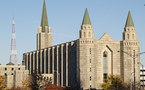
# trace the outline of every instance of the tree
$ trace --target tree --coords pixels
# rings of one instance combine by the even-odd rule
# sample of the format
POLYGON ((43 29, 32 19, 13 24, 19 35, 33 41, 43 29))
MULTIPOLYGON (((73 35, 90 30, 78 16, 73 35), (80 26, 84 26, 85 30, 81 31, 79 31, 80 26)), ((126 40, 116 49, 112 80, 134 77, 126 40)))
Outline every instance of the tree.
POLYGON ((55 84, 47 83, 49 84, 45 86, 47 87, 43 90, 65 90, 67 89, 60 86, 58 86, 55 84))
POLYGON ((126 86, 126 84, 123 80, 119 75, 112 75, 112 74, 106 77, 108 78, 103 81, 105 82, 101 84, 101 88, 103 88, 105 90, 125 90, 126 86))
POLYGON ((27 76, 23 82, 22 80, 22 88, 25 90, 31 90, 30 85, 30 78, 27 76))
POLYGON ((50 80, 46 80, 45 77, 44 78, 42 74, 35 73, 31 73, 33 74, 29 75, 29 77, 25 78, 27 79, 23 81, 22 84, 23 88, 25 88, 27 90, 40 90, 45 88, 48 83, 52 83, 51 82, 50 80))
MULTIPOLYGON (((15 87, 11 88, 11 90, 24 90, 20 87, 14 88, 15 87)), ((27 88, 26 90, 28 90, 27 88)))
POLYGON ((0 76, 0 90, 4 89, 6 86, 4 83, 4 79, 5 77, 1 75, 0 76))
MULTIPOLYGON (((126 86, 126 90, 130 90, 131 86, 132 83, 132 90, 134 90, 134 82, 130 83, 130 81, 126 86)), ((136 86, 136 90, 142 90, 141 86, 141 82, 137 82, 136 80, 135 84, 136 86)))

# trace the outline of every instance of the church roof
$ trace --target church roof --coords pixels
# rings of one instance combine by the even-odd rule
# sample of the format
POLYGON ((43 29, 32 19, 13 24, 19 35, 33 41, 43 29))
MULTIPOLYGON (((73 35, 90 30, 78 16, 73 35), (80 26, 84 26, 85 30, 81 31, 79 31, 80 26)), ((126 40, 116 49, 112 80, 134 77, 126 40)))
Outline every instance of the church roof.
POLYGON ((91 25, 91 23, 88 12, 87 7, 86 9, 83 20, 82 25, 91 25))
POLYGON ((45 26, 48 26, 48 22, 47 15, 46 7, 45 0, 44 0, 43 7, 42 15, 41 22, 42 32, 45 32, 45 26))
POLYGON ((125 27, 134 27, 134 25, 131 15, 130 11, 129 11, 126 23, 125 27))
POLYGON ((98 40, 103 41, 114 41, 108 33, 104 33, 104 35, 98 40))

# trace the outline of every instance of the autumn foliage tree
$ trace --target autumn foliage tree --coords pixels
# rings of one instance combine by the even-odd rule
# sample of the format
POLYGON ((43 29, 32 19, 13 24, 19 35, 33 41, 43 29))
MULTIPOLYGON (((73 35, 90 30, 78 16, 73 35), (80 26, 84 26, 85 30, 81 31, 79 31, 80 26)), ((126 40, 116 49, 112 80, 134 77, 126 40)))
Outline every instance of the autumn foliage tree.
POLYGON ((0 76, 0 90, 4 89, 6 85, 4 83, 4 79, 5 77, 1 75, 0 76))
POLYGON ((23 82, 22 80, 22 88, 25 90, 31 90, 30 85, 30 78, 27 76, 24 80, 23 82))
POLYGON ((112 75, 112 74, 106 77, 108 78, 103 81, 105 82, 101 84, 101 88, 103 88, 105 90, 125 90, 126 88, 126 84, 123 80, 119 75, 112 75))
POLYGON ((65 90, 67 89, 60 86, 58 86, 55 84, 48 83, 46 86, 47 87, 43 90, 65 90))
MULTIPOLYGON (((23 90, 25 89, 20 88, 22 87, 18 87, 16 88, 14 87, 9 90, 23 90)), ((27 89, 24 90, 28 90, 29 89, 27 89)))

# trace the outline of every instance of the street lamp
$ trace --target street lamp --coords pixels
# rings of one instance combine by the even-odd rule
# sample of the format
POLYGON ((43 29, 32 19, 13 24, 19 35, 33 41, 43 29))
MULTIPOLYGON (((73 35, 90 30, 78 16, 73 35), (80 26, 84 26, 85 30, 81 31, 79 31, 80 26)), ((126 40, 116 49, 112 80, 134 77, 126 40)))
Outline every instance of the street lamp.
POLYGON ((136 58, 142 54, 144 54, 145 52, 139 53, 140 54, 135 54, 135 50, 133 50, 133 55, 129 53, 122 50, 117 52, 122 52, 127 54, 128 55, 133 58, 134 62, 134 90, 135 90, 135 58, 136 58))
POLYGON ((142 67, 143 79, 143 90, 144 90, 144 77, 143 66, 144 68, 143 63, 142 65, 139 61, 138 64, 140 64, 142 67))
POLYGON ((132 90, 132 74, 135 72, 132 72, 131 75, 131 80, 130 84, 131 82, 130 86, 130 90, 132 90))

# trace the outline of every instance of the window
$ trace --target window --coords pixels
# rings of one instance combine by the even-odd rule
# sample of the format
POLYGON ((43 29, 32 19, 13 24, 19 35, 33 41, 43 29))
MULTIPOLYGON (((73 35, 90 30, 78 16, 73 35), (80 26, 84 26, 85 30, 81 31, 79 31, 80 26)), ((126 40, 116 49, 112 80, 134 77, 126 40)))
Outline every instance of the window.
POLYGON ((84 31, 84 37, 86 37, 86 33, 84 31))
POLYGON ((90 55, 91 53, 91 47, 90 49, 90 55))
POLYGON ((90 87, 91 89, 91 84, 90 87))
POLYGON ((91 69, 90 67, 90 71, 91 73, 91 69))
POLYGON ((5 76, 7 76, 7 73, 5 73, 5 76))
POLYGON ((13 73, 12 74, 13 76, 13 73))
POLYGON ((20 70, 20 68, 17 69, 20 70))
POLYGON ((108 64, 107 66, 108 62, 107 64, 107 56, 108 58, 106 50, 103 54, 103 71, 104 79, 108 78, 107 77, 108 71, 108 64))
POLYGON ((90 82, 91 80, 91 75, 90 77, 90 82))
POLYGON ((105 80, 107 78, 107 74, 105 72, 104 77, 105 80))
POLYGON ((90 38, 91 34, 90 31, 88 35, 90 38))
POLYGON ((14 70, 14 68, 11 69, 14 70))
POLYGON ((128 38, 129 40, 129 34, 127 34, 128 38))
POLYGON ((134 34, 132 34, 132 38, 134 39, 134 34))
POLYGON ((7 68, 4 69, 7 70, 7 68))
POLYGON ((91 60, 90 58, 90 62, 91 64, 91 60))

